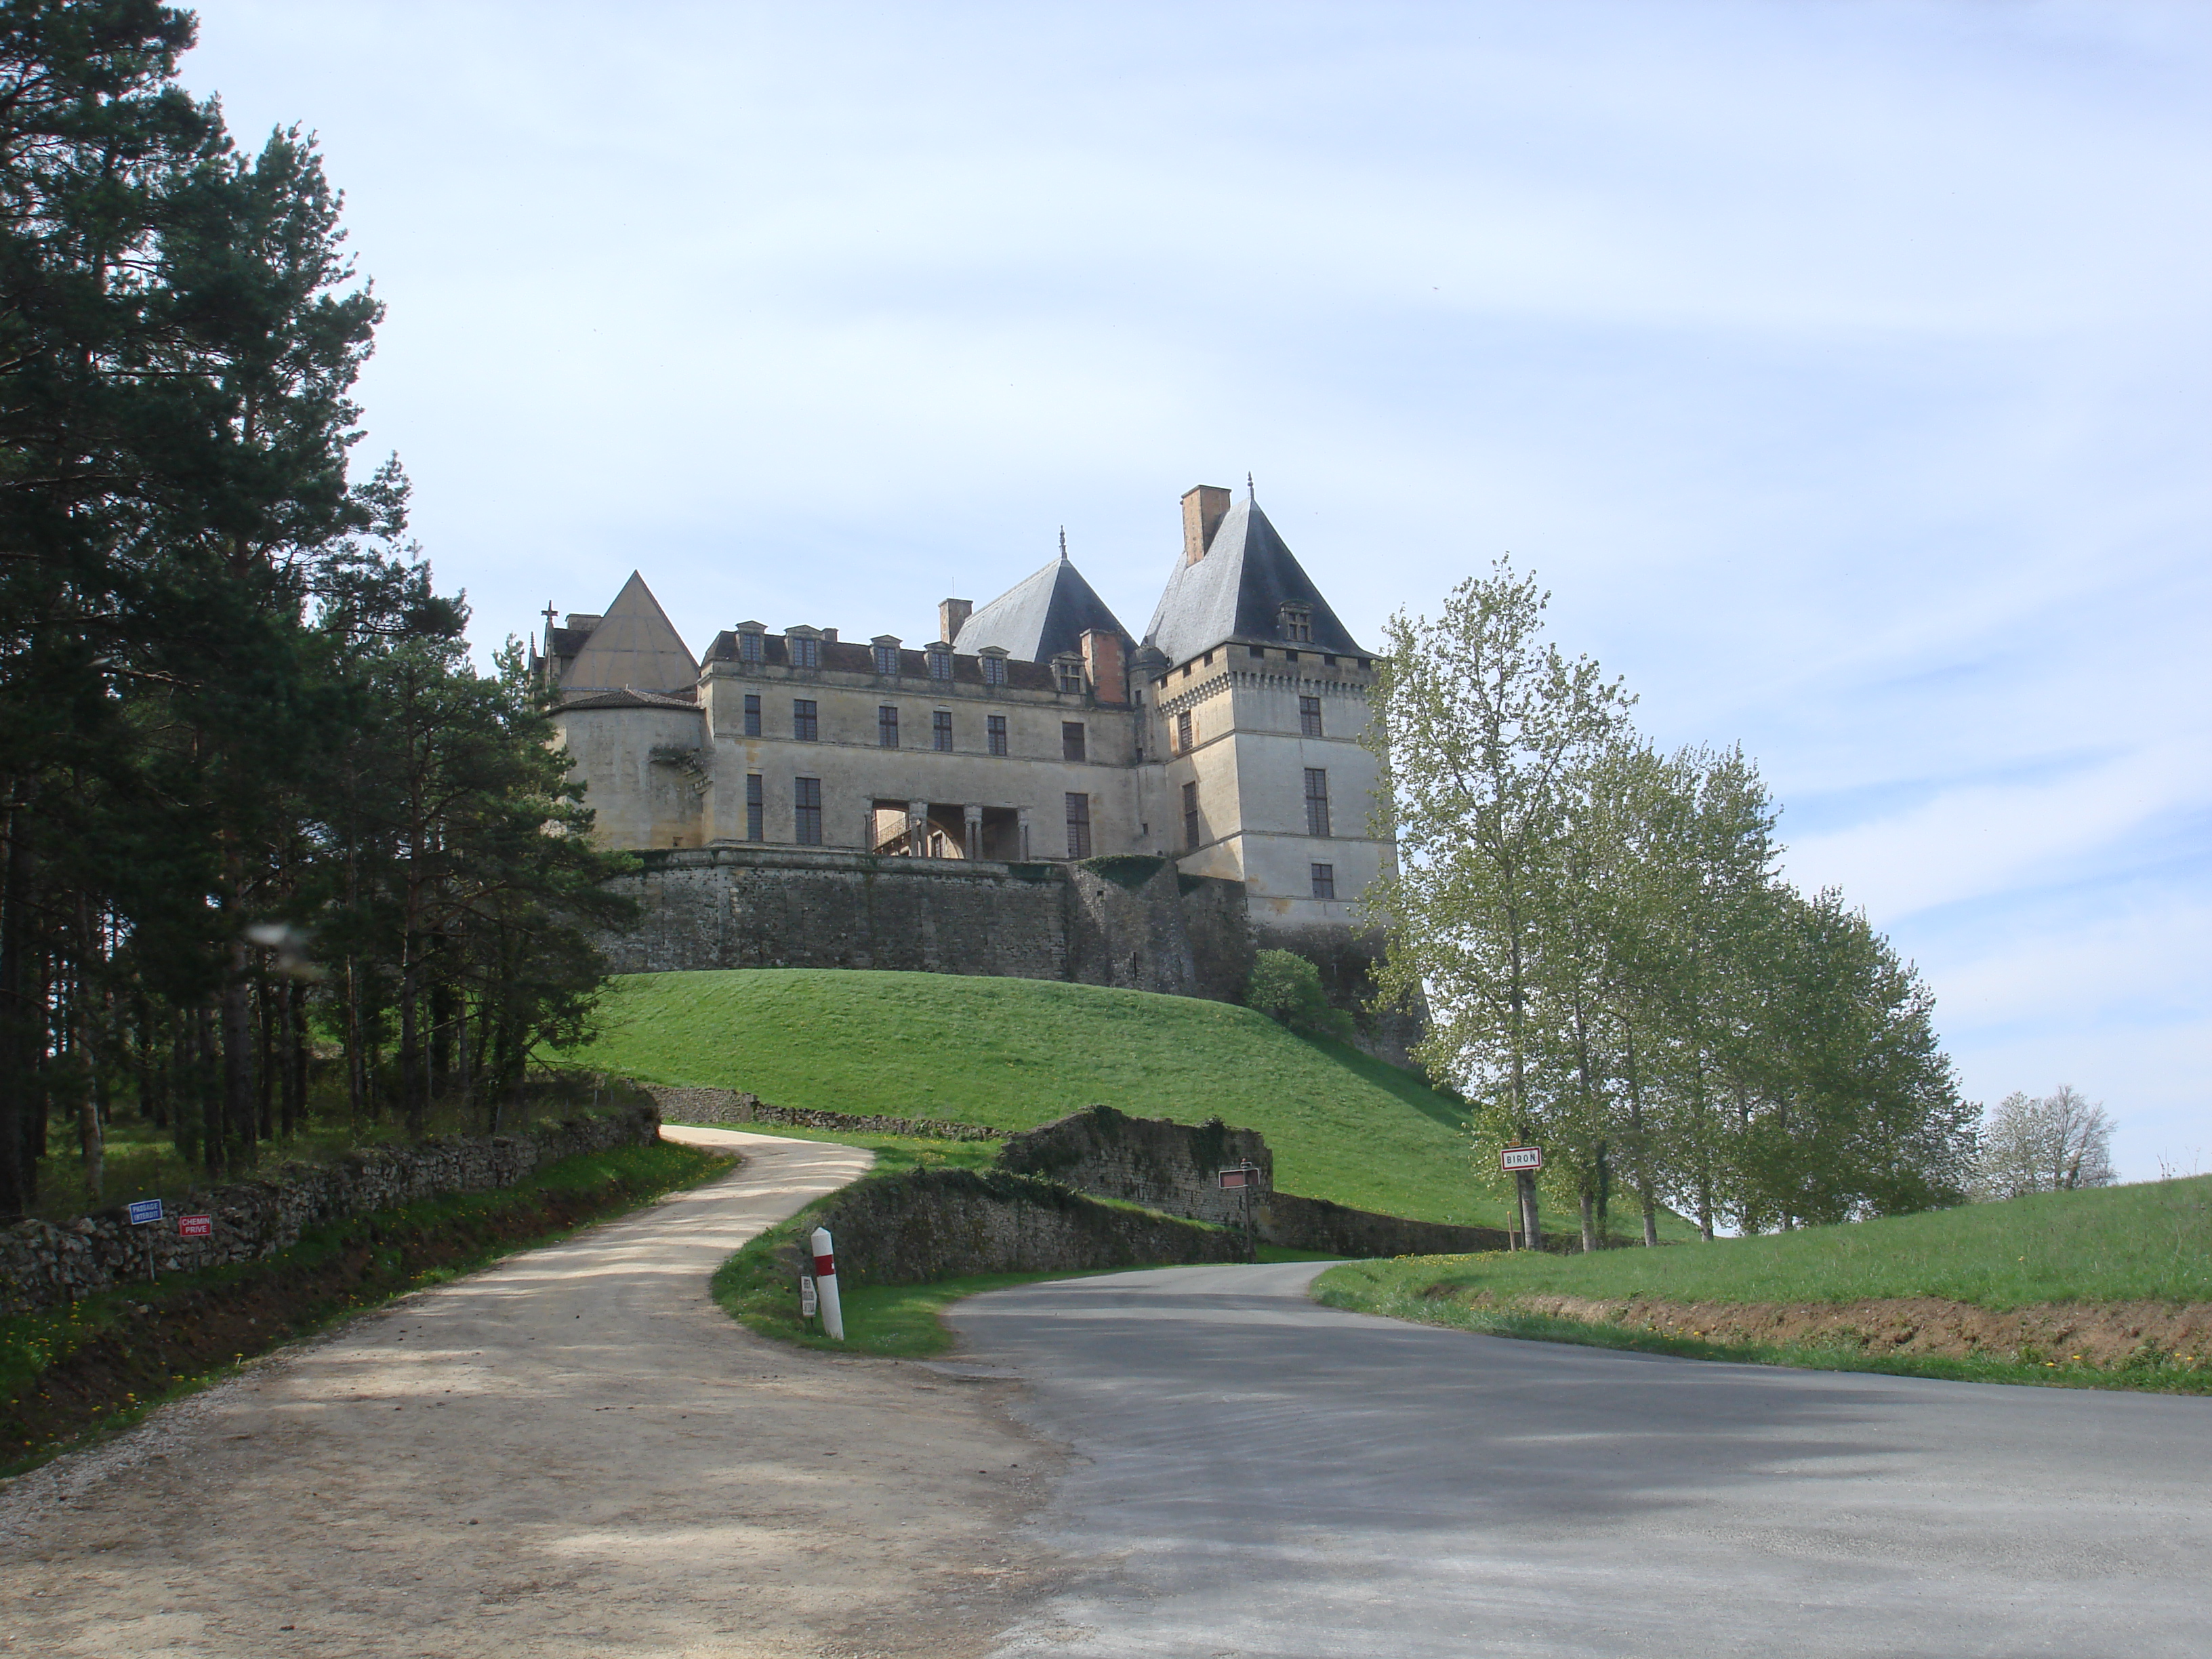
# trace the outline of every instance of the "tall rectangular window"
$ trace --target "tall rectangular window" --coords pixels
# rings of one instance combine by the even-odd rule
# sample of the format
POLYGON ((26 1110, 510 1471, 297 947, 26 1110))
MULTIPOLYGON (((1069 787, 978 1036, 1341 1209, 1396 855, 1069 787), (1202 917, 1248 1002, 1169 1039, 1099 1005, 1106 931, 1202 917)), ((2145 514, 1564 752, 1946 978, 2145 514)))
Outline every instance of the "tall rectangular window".
POLYGON ((1325 838, 1331 835, 1326 770, 1322 769, 1304 769, 1307 829, 1309 836, 1325 838))
POLYGON ((1319 696, 1302 696, 1299 700, 1301 732, 1302 736, 1318 738, 1323 736, 1322 702, 1319 696))
POLYGON ((1007 684, 1007 662, 1004 655, 987 654, 980 657, 980 663, 982 680, 987 685, 1001 686, 1007 684))
POLYGON ((793 736, 798 741, 818 741, 817 702, 813 700, 794 700, 793 707, 793 736))
POLYGON ((739 660, 746 664, 759 665, 764 660, 764 636, 757 631, 744 631, 738 635, 739 660))
POLYGON ((1091 844, 1089 796, 1085 793, 1069 793, 1065 795, 1068 856, 1072 860, 1087 859, 1091 856, 1091 844))
POLYGON ((800 636, 788 638, 790 662, 793 667, 812 669, 819 667, 819 641, 814 638, 800 636))
POLYGON ((880 676, 896 676, 899 667, 899 650, 896 646, 878 645, 873 647, 875 671, 880 676))
POLYGON ((1336 897, 1334 865, 1327 863, 1314 863, 1310 866, 1312 893, 1313 898, 1333 901, 1336 897))
POLYGON ((823 845, 823 799, 821 781, 816 778, 799 777, 794 779, 794 841, 802 845, 823 845))
POLYGON ((949 650, 933 649, 927 651, 927 665, 930 678, 948 681, 954 678, 953 653, 949 650))
POLYGON ((1008 742, 1007 717, 1001 715, 987 716, 987 734, 988 753, 997 756, 1004 756, 1009 753, 1008 742))
POLYGON ((745 784, 745 840, 755 842, 764 841, 764 805, 763 780, 761 775, 748 774, 745 784))
POLYGON ((894 705, 884 705, 878 708, 878 738, 879 746, 894 749, 899 747, 899 709, 894 705))
POLYGON ((1055 661, 1054 668, 1057 690, 1063 694, 1080 694, 1084 688, 1084 672, 1080 661, 1055 661))
POLYGON ((744 699, 744 734, 748 737, 759 737, 763 735, 763 714, 761 696, 756 694, 747 694, 744 699))
POLYGON ((954 748, 953 718, 951 710, 936 710, 933 715, 933 737, 934 749, 942 751, 950 751, 954 748))
POLYGON ((1063 759, 1071 762, 1083 762, 1085 758, 1085 726, 1084 722, 1062 722, 1063 759))
POLYGON ((1178 752, 1187 752, 1193 747, 1194 733, 1193 715, 1189 710, 1179 712, 1176 718, 1176 747, 1178 752))
POLYGON ((1199 786, 1194 781, 1182 785, 1182 806, 1187 849, 1194 849, 1200 846, 1202 838, 1199 804, 1199 786))

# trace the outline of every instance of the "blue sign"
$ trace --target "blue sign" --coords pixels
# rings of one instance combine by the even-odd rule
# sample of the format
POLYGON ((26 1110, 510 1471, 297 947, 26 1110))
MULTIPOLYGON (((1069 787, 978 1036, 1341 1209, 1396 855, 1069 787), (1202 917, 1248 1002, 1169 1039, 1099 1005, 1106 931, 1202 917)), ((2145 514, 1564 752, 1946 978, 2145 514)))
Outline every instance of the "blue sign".
POLYGON ((129 1223, 133 1225, 159 1223, 164 1219, 164 1207, 162 1200, 154 1199, 131 1202, 127 1210, 129 1223))

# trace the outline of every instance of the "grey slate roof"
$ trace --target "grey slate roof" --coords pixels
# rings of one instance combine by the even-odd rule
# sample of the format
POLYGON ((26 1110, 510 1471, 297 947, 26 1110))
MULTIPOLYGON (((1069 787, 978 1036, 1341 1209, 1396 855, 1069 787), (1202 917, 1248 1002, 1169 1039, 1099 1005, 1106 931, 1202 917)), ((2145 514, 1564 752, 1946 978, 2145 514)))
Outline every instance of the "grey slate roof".
POLYGON ((1287 602, 1310 607, 1311 638, 1298 648, 1350 655, 1364 654, 1257 504, 1250 500, 1232 507, 1221 523, 1202 560, 1192 566, 1178 560, 1146 633, 1146 642, 1158 647, 1172 664, 1180 664, 1230 641, 1284 641, 1281 608, 1287 602))
POLYGON ((1014 660, 1048 663, 1057 653, 1079 651, 1081 634, 1092 629, 1112 632, 1121 639, 1126 651, 1135 641, 1064 554, 973 613, 962 626, 955 643, 961 653, 972 654, 990 645, 1003 647, 1014 660))
POLYGON ((629 689, 665 692, 690 688, 696 681, 699 668, 640 574, 634 570, 611 606, 585 637, 572 658, 560 666, 559 678, 562 690, 576 691, 629 689))

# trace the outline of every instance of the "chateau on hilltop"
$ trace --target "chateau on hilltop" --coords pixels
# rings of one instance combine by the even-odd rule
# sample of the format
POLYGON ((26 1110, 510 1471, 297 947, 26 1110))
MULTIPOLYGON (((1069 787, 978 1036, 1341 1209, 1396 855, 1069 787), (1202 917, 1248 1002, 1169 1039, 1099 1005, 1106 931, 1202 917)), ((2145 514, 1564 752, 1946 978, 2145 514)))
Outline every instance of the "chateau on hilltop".
POLYGON ((842 641, 836 628, 738 623, 695 660, 641 576, 633 573, 608 611, 549 625, 538 669, 561 691, 557 722, 607 846, 646 854, 647 939, 622 966, 800 965, 928 966, 1235 996, 1251 949, 1279 945, 1316 957, 1347 1001, 1370 946, 1351 907, 1395 851, 1370 825, 1377 764, 1362 744, 1374 667, 1255 502, 1203 485, 1182 497, 1182 546, 1142 641, 1133 639, 1062 550, 1056 560, 985 605, 943 600, 933 640, 842 641), (1079 913, 1057 945, 1034 938, 1043 901, 1016 895, 1042 884, 1079 913))

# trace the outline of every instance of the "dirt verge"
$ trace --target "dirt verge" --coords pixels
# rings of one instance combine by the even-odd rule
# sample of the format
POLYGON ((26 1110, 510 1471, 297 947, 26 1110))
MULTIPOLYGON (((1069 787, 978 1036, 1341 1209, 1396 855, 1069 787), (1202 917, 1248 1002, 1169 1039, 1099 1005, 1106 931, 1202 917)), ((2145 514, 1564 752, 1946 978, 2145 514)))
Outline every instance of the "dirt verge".
POLYGON ((2077 1363, 2106 1370, 2148 1363, 2202 1365, 2212 1360, 2212 1304, 2146 1302, 2045 1304, 2010 1310, 1996 1310, 1935 1297, 1865 1299, 1845 1304, 1765 1304, 1680 1303, 1647 1297, 1603 1300, 1559 1296, 1517 1296, 1506 1302, 1485 1291, 1460 1297, 1469 1305, 1722 1344, 1853 1348, 1864 1354, 1997 1359, 2015 1364, 2077 1363))

